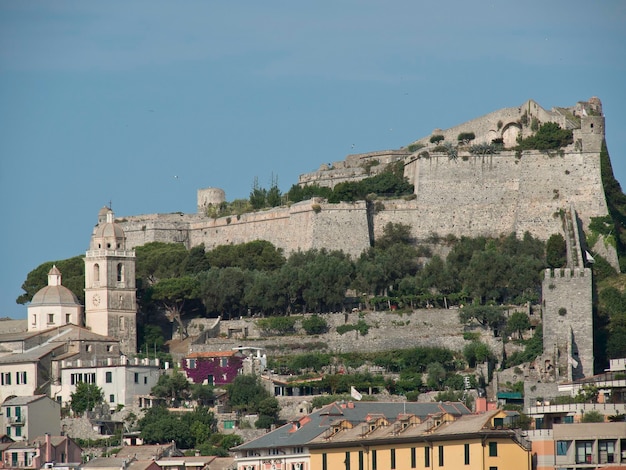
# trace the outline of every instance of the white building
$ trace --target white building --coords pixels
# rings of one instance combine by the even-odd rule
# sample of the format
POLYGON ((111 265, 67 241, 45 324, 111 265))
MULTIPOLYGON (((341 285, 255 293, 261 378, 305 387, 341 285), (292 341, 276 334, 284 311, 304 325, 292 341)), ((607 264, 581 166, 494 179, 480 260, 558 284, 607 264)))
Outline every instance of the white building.
POLYGON ((158 359, 129 359, 121 355, 118 359, 111 358, 101 361, 96 359, 90 360, 64 360, 61 364, 61 377, 58 396, 64 405, 69 403, 78 383, 85 382, 96 385, 102 389, 104 400, 113 411, 119 405, 129 406, 138 403, 139 396, 149 395, 151 390, 157 383, 161 372, 158 359))
POLYGON ((42 331, 70 324, 81 326, 83 325, 83 308, 74 293, 62 285, 62 277, 61 273, 57 267, 53 266, 48 274, 48 286, 41 289, 34 295, 28 307, 28 331, 42 331))

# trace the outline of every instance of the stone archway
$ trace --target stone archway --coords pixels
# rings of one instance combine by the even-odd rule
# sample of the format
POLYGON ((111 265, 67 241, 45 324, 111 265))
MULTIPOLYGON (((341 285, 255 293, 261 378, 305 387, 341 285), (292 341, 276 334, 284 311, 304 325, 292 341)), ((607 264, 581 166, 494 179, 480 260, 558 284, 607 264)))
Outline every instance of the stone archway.
POLYGON ((505 125, 502 131, 502 135, 504 146, 507 148, 515 147, 517 143, 517 138, 521 131, 521 126, 516 122, 510 122, 505 125))

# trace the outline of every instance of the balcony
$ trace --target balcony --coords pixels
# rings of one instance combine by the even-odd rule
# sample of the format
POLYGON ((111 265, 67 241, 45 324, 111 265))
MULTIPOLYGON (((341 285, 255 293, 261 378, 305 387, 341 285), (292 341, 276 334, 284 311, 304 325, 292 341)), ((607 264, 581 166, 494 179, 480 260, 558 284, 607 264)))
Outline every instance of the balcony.
POLYGON ((16 416, 14 417, 8 417, 7 419, 9 424, 13 426, 23 426, 25 423, 24 417, 22 416, 16 416))

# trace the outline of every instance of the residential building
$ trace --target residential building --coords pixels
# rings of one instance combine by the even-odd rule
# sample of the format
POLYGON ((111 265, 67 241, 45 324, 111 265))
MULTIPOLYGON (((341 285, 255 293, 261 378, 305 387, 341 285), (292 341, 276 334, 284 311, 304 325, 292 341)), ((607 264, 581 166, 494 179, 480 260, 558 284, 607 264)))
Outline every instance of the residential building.
POLYGON ((66 405, 70 402, 72 393, 76 390, 78 383, 85 382, 95 384, 102 389, 105 402, 109 404, 109 409, 115 409, 119 405, 130 406, 139 402, 139 397, 149 395, 151 390, 157 383, 161 372, 159 359, 141 359, 137 358, 129 359, 125 356, 119 356, 115 358, 111 357, 100 360, 96 359, 86 360, 63 360, 61 364, 61 375, 57 395, 62 404, 66 405))
POLYGON ((607 467, 621 465, 626 467, 626 422, 616 422, 614 423, 599 423, 559 424, 553 426, 553 437, 555 445, 555 470, 566 469, 591 468, 598 466, 607 467))
MULTIPOLYGON (((297 469, 302 470, 321 469, 322 451, 316 438, 331 435, 336 428, 361 427, 361 424, 375 418, 381 421, 395 422, 399 416, 413 416, 415 420, 423 422, 436 415, 446 415, 448 420, 472 414, 462 403, 414 403, 345 402, 331 404, 262 436, 235 448, 237 470, 259 470, 267 468, 275 468, 279 470, 288 470, 297 469)), ((343 463, 340 467, 331 466, 326 456, 327 470, 344 469, 343 463)), ((356 459, 351 470, 359 469, 356 459)), ((384 466, 377 469, 383 470, 384 466)))
POLYGON ((335 469, 382 470, 392 470, 429 468, 450 469, 530 470, 532 466, 530 444, 515 430, 502 428, 496 425, 497 419, 504 419, 505 415, 500 410, 479 415, 454 416, 444 412, 432 415, 425 419, 409 414, 402 414, 392 420, 373 414, 360 423, 352 423, 341 420, 332 424, 326 431, 308 443, 311 456, 310 468, 325 470, 335 469))
POLYGON ((60 405, 45 395, 36 395, 34 396, 21 396, 10 398, 4 401, 1 406, 2 414, 2 429, 6 431, 6 435, 15 441, 26 441, 31 437, 48 434, 55 435, 60 435, 60 405))
POLYGON ((47 468, 76 468, 80 465, 82 449, 72 439, 66 436, 53 436, 47 434, 27 441, 14 442, 2 451, 2 460, 3 468, 8 469, 40 469, 47 465, 47 468))
POLYGON ((183 369, 187 377, 195 383, 203 383, 213 386, 222 386, 231 383, 240 372, 241 374, 244 357, 239 351, 229 351, 192 352, 185 357, 183 361, 183 369))

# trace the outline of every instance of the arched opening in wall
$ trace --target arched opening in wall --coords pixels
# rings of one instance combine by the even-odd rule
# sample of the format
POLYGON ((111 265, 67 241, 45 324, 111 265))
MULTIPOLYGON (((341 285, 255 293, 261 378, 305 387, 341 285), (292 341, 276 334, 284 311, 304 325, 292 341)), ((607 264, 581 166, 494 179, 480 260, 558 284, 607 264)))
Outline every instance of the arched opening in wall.
POLYGON ((508 148, 516 146, 517 142, 517 138, 521 131, 521 128, 519 124, 515 122, 510 122, 505 125, 502 131, 502 137, 504 146, 508 148))
POLYGON ((93 276, 94 282, 99 282, 100 280, 100 269, 99 264, 95 263, 93 269, 93 276))
POLYGON ((122 263, 118 263, 117 266, 117 281, 119 282, 123 282, 124 280, 124 267, 122 263))

